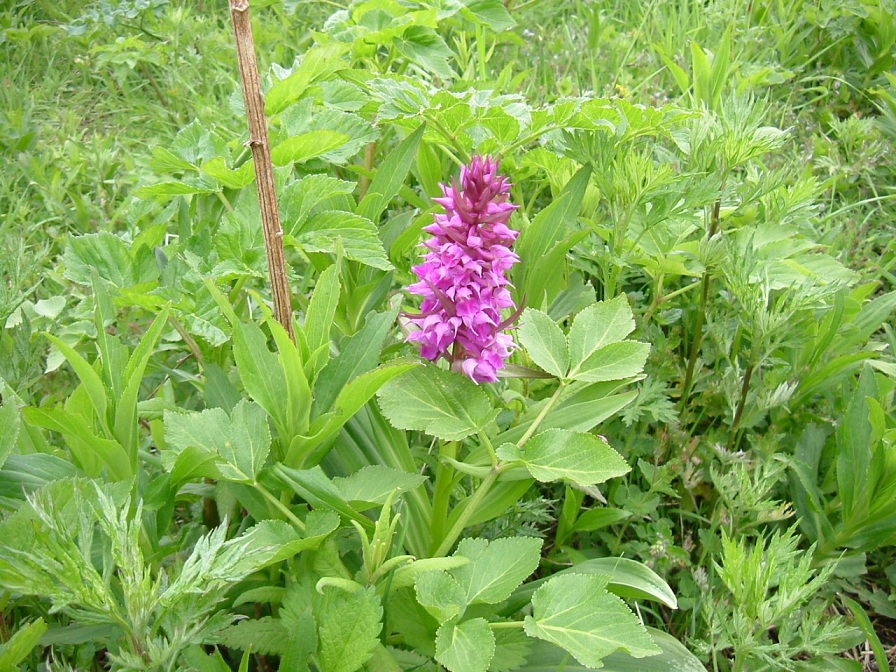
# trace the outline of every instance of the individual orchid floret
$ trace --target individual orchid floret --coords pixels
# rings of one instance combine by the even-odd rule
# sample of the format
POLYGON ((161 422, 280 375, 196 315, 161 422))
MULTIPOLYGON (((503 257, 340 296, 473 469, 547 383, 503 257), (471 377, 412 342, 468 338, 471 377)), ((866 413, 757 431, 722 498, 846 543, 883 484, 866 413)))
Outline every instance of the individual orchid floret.
POLYGON ((509 218, 517 206, 508 202, 510 183, 506 177, 498 174, 498 162, 486 157, 475 156, 461 171, 460 180, 453 180, 451 185, 440 185, 444 196, 434 199, 446 212, 434 216, 434 223, 423 229, 432 236, 422 244, 427 251, 421 264, 412 268, 420 280, 407 289, 422 298, 420 314, 408 316, 409 326, 417 329, 409 334, 408 340, 419 343, 423 358, 435 361, 442 357, 449 361, 453 370, 464 373, 476 382, 494 382, 514 347, 513 339, 503 331, 516 319, 516 312, 508 320, 502 316, 505 310, 513 313, 516 308, 510 293, 506 272, 520 259, 509 249, 519 234, 508 227, 509 218))

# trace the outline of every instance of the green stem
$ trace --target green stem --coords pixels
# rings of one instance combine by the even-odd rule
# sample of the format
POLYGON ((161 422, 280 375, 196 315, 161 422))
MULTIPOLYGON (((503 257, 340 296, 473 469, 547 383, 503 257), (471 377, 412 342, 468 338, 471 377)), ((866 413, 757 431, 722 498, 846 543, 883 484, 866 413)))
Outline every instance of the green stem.
POLYGON ((300 519, 282 502, 276 497, 264 486, 260 483, 256 481, 253 485, 263 496, 281 512, 285 515, 287 519, 299 529, 305 531, 305 523, 300 519))
POLYGON ((566 382, 561 382, 557 389, 548 402, 542 409, 539 414, 532 423, 518 442, 516 447, 522 448, 525 444, 535 433, 538 429, 540 425, 548 414, 556 404, 566 386, 566 382))
MULTIPOLYGON (((455 469, 439 458, 436 468, 430 523, 431 545, 434 546, 442 538, 448 520, 450 500, 454 487, 455 469)), ((457 448, 456 443, 450 442, 440 446, 439 457, 445 456, 455 459, 457 448)))
POLYGON ((441 542, 433 554, 433 557, 443 557, 450 551, 476 511, 496 481, 501 469, 500 467, 494 467, 482 481, 441 542))
POLYGON ((520 621, 510 621, 508 622, 495 622, 489 623, 490 628, 495 629, 520 629, 524 627, 524 622, 520 621))
POLYGON ((745 407, 750 386, 752 376, 755 370, 754 357, 751 355, 744 377, 741 389, 740 397, 733 421, 729 431, 729 437, 727 448, 730 452, 735 444, 735 440, 745 407))
POLYGON ((484 431, 481 430, 477 433, 483 445, 489 453, 490 459, 493 467, 496 467, 498 463, 498 459, 496 452, 490 439, 484 431))

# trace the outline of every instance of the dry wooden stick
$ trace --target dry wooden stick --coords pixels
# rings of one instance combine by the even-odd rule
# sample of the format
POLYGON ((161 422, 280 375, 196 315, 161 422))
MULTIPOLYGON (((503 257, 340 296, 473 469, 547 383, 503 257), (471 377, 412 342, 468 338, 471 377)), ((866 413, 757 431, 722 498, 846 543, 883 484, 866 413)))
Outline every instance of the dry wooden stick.
POLYGON ((252 152, 255 167, 257 187, 262 218, 266 250, 276 317, 294 342, 295 338, 292 322, 292 312, 287 270, 283 250, 282 229, 279 217, 275 184, 264 109, 264 101, 255 53, 255 48, 250 19, 249 0, 230 0, 231 17, 234 28, 241 80, 250 133, 248 144, 252 152))

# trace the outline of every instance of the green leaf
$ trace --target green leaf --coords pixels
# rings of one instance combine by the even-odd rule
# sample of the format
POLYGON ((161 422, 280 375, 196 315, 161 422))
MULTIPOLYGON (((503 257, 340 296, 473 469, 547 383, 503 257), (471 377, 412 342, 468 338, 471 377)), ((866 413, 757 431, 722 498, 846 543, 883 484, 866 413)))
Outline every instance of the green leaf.
POLYGON ((303 225, 294 238, 305 251, 335 253, 339 240, 346 258, 383 270, 392 270, 393 266, 389 261, 375 225, 365 217, 344 211, 331 210, 314 215, 303 225))
POLYGON ((232 189, 241 189, 251 184, 255 177, 254 162, 251 158, 237 169, 232 169, 227 166, 223 157, 216 157, 200 165, 200 170, 219 182, 226 187, 232 189))
POLYGON ((369 529, 373 529, 373 524, 370 519, 354 510, 344 499, 339 491, 319 466, 309 469, 301 470, 287 467, 282 464, 275 464, 271 470, 272 475, 283 484, 288 487, 310 504, 315 507, 329 508, 350 520, 354 520, 369 529))
POLYGON ((873 450, 872 436, 873 428, 869 418, 870 409, 868 399, 875 399, 877 395, 877 386, 874 374, 870 367, 865 366, 859 379, 858 386, 851 398, 838 431, 837 440, 838 449, 837 466, 837 481, 839 494, 842 499, 845 520, 849 519, 855 510, 865 510, 871 493, 867 491, 868 476, 873 450))
MULTIPOLYGON (((659 630, 646 628, 653 642, 659 646, 661 653, 644 658, 635 658, 623 652, 616 652, 602 660, 604 672, 705 672, 706 667, 675 638, 659 630)), ((545 641, 536 641, 525 665, 518 668, 517 672, 584 672, 595 668, 578 663, 565 651, 545 641)))
POLYGON ((392 425, 398 429, 423 431, 444 440, 458 441, 482 429, 496 418, 498 411, 492 408, 487 394, 467 377, 432 366, 425 366, 410 370, 401 377, 386 384, 378 394, 381 409, 392 425))
POLYGON ((584 362, 600 349, 609 344, 621 341, 634 330, 635 326, 632 312, 624 295, 620 295, 614 299, 596 303, 582 311, 577 315, 569 331, 569 352, 573 367, 572 375, 578 372, 584 362))
POLYGON ((236 569, 249 573, 270 565, 290 558, 302 551, 317 548, 326 537, 336 530, 339 524, 339 515, 330 511, 311 511, 306 518, 304 533, 300 535, 296 528, 286 522, 277 520, 264 520, 252 527, 239 537, 233 540, 245 549, 245 562, 236 564, 236 569))
POLYGON ((542 585, 555 576, 570 574, 599 574, 609 578, 608 591, 621 597, 637 599, 646 599, 659 602, 674 610, 678 608, 677 599, 668 584, 658 575, 642 563, 626 558, 596 558, 581 562, 558 572, 551 577, 527 583, 514 592, 509 606, 521 608, 531 599, 531 595, 542 585))
POLYGON ((497 449, 499 458, 510 461, 522 461, 532 476, 541 483, 565 479, 584 486, 599 484, 611 478, 620 476, 631 471, 623 458, 602 439, 593 435, 558 429, 550 429, 533 436, 522 449, 513 444, 504 444, 497 449))
POLYGON ((525 630, 528 635, 550 642, 570 652, 578 661, 587 666, 600 667, 604 658, 619 649, 638 659, 661 653, 637 618, 619 598, 606 592, 607 576, 569 574, 552 578, 536 591, 532 598, 533 614, 525 618, 525 630))
POLYGON ((10 399, 0 406, 0 470, 11 453, 17 442, 21 421, 18 409, 10 399))
POLYGON ((358 206, 356 213, 376 223, 388 204, 398 193, 413 163, 417 148, 425 130, 425 125, 422 125, 390 151, 388 155, 379 167, 365 197, 358 206))
POLYGON ((0 471, 0 507, 15 508, 24 500, 26 495, 30 494, 48 483, 76 476, 84 476, 70 461, 53 455, 41 453, 34 453, 25 455, 10 455, 0 471))
POLYGON ((65 357, 69 364, 73 368, 92 404, 96 418, 107 434, 111 434, 111 429, 108 423, 107 409, 109 401, 106 387, 101 377, 82 355, 60 339, 50 334, 46 334, 47 339, 51 341, 65 357))
POLYGON ((569 368, 569 355, 566 338, 558 324, 546 314, 537 310, 528 308, 523 311, 517 333, 519 341, 531 359, 544 370, 559 378, 564 378, 569 368))
POLYGON ((515 537, 498 539, 491 541, 468 538, 461 540, 454 555, 470 558, 470 563, 453 570, 452 573, 464 591, 467 604, 481 603, 495 604, 506 600, 520 584, 536 570, 541 558, 542 540, 534 537, 515 537))
POLYGON ((272 440, 265 411, 255 403, 242 400, 234 408, 230 418, 221 408, 207 409, 201 412, 183 413, 165 412, 164 416, 166 445, 174 451, 163 451, 163 461, 168 469, 173 469, 179 453, 189 448, 199 449, 209 454, 219 456, 217 467, 223 478, 237 482, 254 483, 268 456, 272 440))
POLYGON ((471 17, 478 23, 497 33, 502 32, 516 25, 516 23, 507 10, 503 0, 463 0, 466 7, 462 13, 469 18, 471 17))
POLYGON ((389 495, 394 492, 401 493, 411 490, 419 486, 427 480, 425 476, 405 472, 380 465, 369 465, 345 478, 334 478, 333 483, 344 499, 352 504, 356 508, 363 507, 367 508, 384 503, 389 495))
POLYGON ((159 268, 152 252, 145 247, 141 247, 132 254, 123 240, 114 234, 107 232, 71 237, 67 244, 63 260, 65 277, 75 282, 85 285, 91 285, 94 274, 120 288, 127 288, 154 281, 159 277, 159 268))
POLYGON ((295 163, 303 163, 328 153, 340 147, 348 142, 350 138, 347 134, 330 130, 316 130, 283 140, 271 150, 272 163, 276 166, 283 166, 295 163))
POLYGON ((374 368, 379 361, 384 342, 398 315, 399 307, 394 305, 390 310, 379 313, 371 313, 366 316, 362 329, 351 337, 343 345, 341 354, 330 362, 322 371, 315 386, 314 413, 319 415, 331 409, 347 384, 351 381, 374 368))
POLYGON ((436 634, 436 660, 451 672, 486 672, 495 652, 495 639, 488 622, 483 618, 475 618, 459 624, 449 622, 442 625, 436 634))
POLYGON ((338 303, 340 292, 339 269, 337 264, 333 264, 323 271, 318 278, 306 315, 304 329, 309 350, 312 354, 323 347, 324 355, 320 368, 329 360, 330 330, 338 303))
POLYGON ((355 184, 326 175, 318 174, 313 174, 291 183, 280 194, 279 203, 285 235, 291 236, 301 231, 302 227, 309 217, 316 212, 318 208, 326 209, 325 204, 329 199, 350 194, 355 189, 355 184))
POLYGON ((228 647, 264 655, 281 655, 289 638, 289 633, 280 620, 266 616, 256 620, 243 620, 234 625, 222 629, 219 634, 220 641, 228 647))
POLYGON ((649 344, 635 341, 626 340, 604 346, 591 354, 587 359, 579 364, 570 375, 573 379, 589 382, 599 382, 624 379, 634 377, 642 372, 650 349, 649 344))
POLYGON ((423 572, 418 574, 414 583, 416 597, 419 604, 425 608, 438 622, 442 624, 462 616, 467 606, 465 590, 452 575, 445 571, 436 570, 423 572))
POLYGON ((38 644, 41 636, 46 632, 48 626, 41 617, 29 624, 19 629, 4 643, 0 645, 0 669, 7 668, 16 669, 29 655, 38 644))
POLYGON ((433 29, 422 26, 410 26, 394 43, 399 52, 415 63, 444 79, 451 79, 456 75, 448 64, 454 55, 452 51, 440 36, 433 29))
POLYGON ((276 114, 301 97, 311 84, 334 74, 349 65, 342 57, 350 47, 349 43, 335 42, 313 47, 305 52, 301 62, 296 71, 283 80, 274 84, 267 93, 265 107, 266 115, 272 115, 276 114))
POLYGON ((268 349, 266 337, 258 325, 236 321, 231 323, 233 328, 233 352, 242 383, 248 395, 271 415, 279 431, 288 436, 288 430, 296 419, 289 416, 286 403, 287 389, 286 376, 278 358, 268 349))
POLYGON ((382 627, 382 608, 379 597, 372 588, 350 593, 328 587, 318 610, 319 627, 318 631, 320 642, 319 652, 321 672, 355 672, 371 657, 373 650, 379 643, 379 634, 382 627))

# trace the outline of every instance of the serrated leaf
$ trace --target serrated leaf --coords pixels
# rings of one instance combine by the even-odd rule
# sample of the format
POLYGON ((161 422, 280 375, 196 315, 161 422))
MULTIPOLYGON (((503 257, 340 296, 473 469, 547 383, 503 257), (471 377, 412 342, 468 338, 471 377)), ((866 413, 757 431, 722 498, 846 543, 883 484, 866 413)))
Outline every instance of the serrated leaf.
POLYGON ((642 372, 650 349, 649 344, 635 341, 625 341, 608 344, 594 352, 584 361, 577 368, 569 377, 586 382, 599 382, 615 380, 620 380, 638 375, 642 372))
POLYGON ((271 150, 271 158, 274 166, 283 166, 293 163, 302 163, 321 156, 339 148, 351 139, 347 134, 330 130, 318 130, 304 133, 287 139, 281 142, 271 150))
POLYGON ((237 569, 249 573, 292 557, 302 551, 315 548, 338 527, 340 517, 333 511, 315 511, 308 514, 305 531, 300 534, 293 526, 283 521, 275 520, 265 520, 255 525, 244 534, 228 543, 237 543, 244 549, 245 559, 236 565, 237 569))
POLYGON ((453 570, 452 573, 464 591, 467 604, 482 603, 495 604, 506 600, 517 587, 536 570, 539 564, 543 540, 533 537, 499 538, 490 542, 484 539, 462 539, 454 555, 470 558, 470 563, 453 570))
POLYGON ((356 184, 326 175, 316 174, 308 175, 297 181, 290 183, 282 192, 279 198, 279 203, 285 235, 294 235, 301 231, 302 226, 314 212, 316 208, 329 199, 337 196, 349 194, 354 190, 356 184))
POLYGON ((467 10, 464 14, 468 13, 478 23, 497 33, 505 30, 517 24, 508 11, 503 0, 464 0, 467 10))
POLYGON ((525 617, 525 633, 552 643, 570 652, 578 661, 587 666, 601 667, 603 658, 620 649, 637 659, 661 653, 637 618, 619 598, 606 592, 608 577, 599 575, 584 575, 570 574, 552 578, 536 591, 532 598, 533 615, 525 617))
POLYGON ((159 276, 159 268, 153 255, 146 247, 142 247, 132 255, 124 241, 110 232, 102 232, 69 238, 63 258, 65 278, 86 285, 92 284, 94 274, 120 288, 127 288, 156 280, 159 276))
POLYGON ((304 250, 315 252, 336 253, 338 239, 346 257, 381 270, 392 270, 393 266, 389 261, 375 225, 369 220, 359 215, 342 211, 326 211, 311 217, 294 237, 304 250))
POLYGON ((289 633, 280 620, 267 616, 257 620, 243 620, 232 626, 224 628, 219 635, 220 641, 228 647, 265 655, 281 655, 289 638, 289 633))
POLYGON ((484 428, 497 417, 497 410, 493 409, 486 393, 468 378, 459 374, 442 370, 434 366, 426 366, 413 369, 386 384, 378 394, 381 409, 392 425, 398 429, 418 430, 445 440, 458 441, 484 428))
POLYGON ((602 347, 625 339, 635 328, 633 314, 624 295, 620 295, 614 299, 596 303, 580 312, 574 320, 568 334, 570 360, 572 364, 571 376, 575 376, 584 362, 602 347))
POLYGON ((424 572, 417 575, 414 585, 418 603, 426 609, 440 624, 463 616, 467 603, 465 590, 452 575, 445 571, 437 570, 424 572))
POLYGON ((602 439, 593 435, 558 429, 549 429, 534 436, 521 449, 512 444, 504 444, 497 449, 499 458, 510 461, 522 461, 532 476, 542 482, 568 480, 583 486, 594 485, 629 472, 630 468, 621 456, 602 439))
POLYGON ((494 656, 489 665, 489 672, 514 672, 522 668, 526 662, 535 640, 526 636, 522 630, 515 628, 501 628, 493 631, 496 647, 494 656))
POLYGON ((559 378, 564 378, 569 368, 569 355, 566 338, 558 324, 546 314, 537 310, 526 308, 522 314, 517 332, 518 341, 525 349, 531 359, 544 370, 559 378))
POLYGON ((360 590, 351 594, 330 588, 325 590, 325 594, 318 610, 319 627, 318 632, 320 641, 319 652, 321 672, 355 672, 369 659, 379 642, 379 634, 382 627, 382 608, 379 597, 373 589, 360 590))
POLYGON ((335 73, 343 66, 347 68, 348 64, 342 57, 344 53, 350 48, 350 44, 339 42, 332 42, 328 44, 316 46, 306 51, 298 68, 287 78, 275 84, 267 93, 265 105, 265 111, 267 115, 274 115, 302 96, 311 84, 335 73))
POLYGON ((223 157, 216 157, 206 162, 199 169, 228 188, 233 189, 241 189, 251 184, 255 177, 254 161, 250 159, 237 169, 232 169, 227 166, 223 157))
POLYGON ((449 622, 442 625, 436 634, 436 660, 452 672, 486 672, 495 651, 495 638, 487 621, 483 618, 475 618, 459 624, 449 622))
POLYGON ((408 28, 394 43, 399 52, 415 63, 427 70, 445 79, 452 79, 455 74, 449 64, 449 60, 453 58, 454 54, 442 38, 433 29, 417 25, 408 28))
POLYGON ((427 480, 424 476, 401 471, 380 465, 369 465, 347 477, 333 479, 333 483, 346 501, 350 502, 354 505, 370 506, 384 503, 389 495, 394 492, 401 493, 414 489, 427 480))

